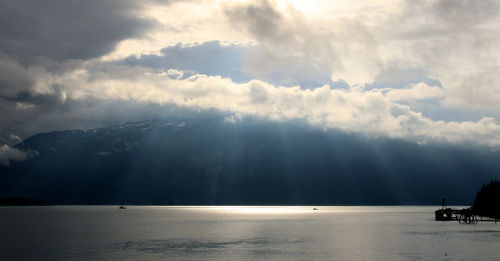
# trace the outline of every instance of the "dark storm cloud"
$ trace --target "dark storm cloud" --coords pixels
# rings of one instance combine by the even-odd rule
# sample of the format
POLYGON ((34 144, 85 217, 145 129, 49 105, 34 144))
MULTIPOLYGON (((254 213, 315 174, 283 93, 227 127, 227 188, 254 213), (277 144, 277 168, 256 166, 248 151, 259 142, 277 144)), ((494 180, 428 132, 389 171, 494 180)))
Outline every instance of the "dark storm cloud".
POLYGON ((0 128, 0 140, 12 145, 16 144, 20 141, 12 138, 18 136, 24 139, 36 133, 56 130, 93 128, 130 121, 155 118, 173 114, 183 115, 183 112, 179 111, 172 112, 175 108, 171 106, 140 102, 123 100, 118 99, 114 100, 104 100, 90 97, 83 99, 62 99, 62 91, 56 89, 52 94, 39 94, 27 92, 20 93, 15 97, 0 97, 0 121, 2 124, 0 128))
POLYGON ((4 55, 0 54, 0 96, 15 96, 18 91, 26 90, 31 87, 34 83, 34 79, 32 79, 32 75, 28 74, 26 70, 25 71, 17 60, 11 59, 4 55))
POLYGON ((89 80, 96 80, 106 72, 122 79, 126 77, 130 71, 124 70, 123 66, 111 66, 98 62, 84 62, 80 60, 55 60, 47 58, 30 59, 30 64, 25 64, 17 59, 4 55, 0 55, 0 139, 9 145, 13 145, 19 142, 18 136, 24 138, 39 132, 68 129, 80 129, 91 128, 120 123, 131 120, 149 119, 170 113, 171 107, 143 102, 130 101, 119 99, 101 99, 93 97, 81 97, 77 99, 66 97, 66 92, 80 87, 67 83, 68 76, 83 68, 90 71, 89 80))
POLYGON ((46 85, 44 92, 52 93, 52 90, 60 88, 54 83, 45 83, 47 76, 55 76, 75 70, 80 67, 83 61, 77 60, 58 61, 52 59, 39 57, 31 59, 27 64, 14 57, 0 54, 0 98, 13 98, 22 93, 29 93, 34 92, 37 87, 40 88, 40 83, 44 83, 46 85))
POLYGON ((12 0, 4 0, 1 5, 0 12, 0 51, 9 55, 25 57, 43 56, 57 59, 74 58, 83 59, 100 56, 113 50, 116 44, 122 40, 142 35, 153 26, 154 22, 139 18, 133 14, 141 8, 139 1, 117 0, 102 1, 98 0, 52 0, 46 1, 28 0, 24 1, 12 0))
POLYGON ((225 10, 227 15, 231 22, 233 22, 247 30, 258 39, 265 42, 289 42, 295 36, 292 34, 288 34, 291 28, 287 28, 286 20, 271 2, 264 0, 262 0, 229 8, 225 10))

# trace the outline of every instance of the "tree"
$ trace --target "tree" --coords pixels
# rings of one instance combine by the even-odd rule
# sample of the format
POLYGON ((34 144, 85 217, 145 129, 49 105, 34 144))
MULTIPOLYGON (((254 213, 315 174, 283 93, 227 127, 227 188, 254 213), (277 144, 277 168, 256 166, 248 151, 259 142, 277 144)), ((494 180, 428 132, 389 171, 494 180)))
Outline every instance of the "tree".
POLYGON ((496 219, 500 218, 500 181, 493 180, 488 184, 483 186, 477 194, 475 201, 472 207, 475 214, 482 216, 490 217, 496 219))

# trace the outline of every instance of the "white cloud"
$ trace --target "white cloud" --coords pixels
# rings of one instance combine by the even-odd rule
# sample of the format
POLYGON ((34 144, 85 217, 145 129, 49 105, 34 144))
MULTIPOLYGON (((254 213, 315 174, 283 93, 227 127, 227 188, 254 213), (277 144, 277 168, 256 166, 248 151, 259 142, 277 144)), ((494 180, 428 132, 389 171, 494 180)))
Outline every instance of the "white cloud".
POLYGON ((205 42, 214 40, 255 44, 256 48, 249 52, 243 68, 255 78, 264 79, 279 76, 291 82, 299 75, 304 80, 327 76, 345 80, 352 85, 370 83, 379 73, 396 64, 424 68, 432 78, 440 81, 446 91, 449 105, 484 108, 490 110, 500 110, 499 86, 500 78, 498 73, 500 50, 499 2, 490 0, 479 1, 428 0, 418 1, 402 0, 380 1, 291 1, 279 0, 273 1, 206 0, 202 1, 180 1, 164 5, 154 1, 146 3, 139 12, 141 17, 156 21, 157 25, 146 36, 139 39, 127 39, 119 43, 117 49, 102 59, 111 60, 132 55, 156 53, 162 48, 179 43, 205 42))
MULTIPOLYGON (((498 1, 453 1, 449 0, 397 1, 308 1, 307 5, 298 1, 204 1, 170 1, 166 6, 154 1, 141 5, 139 20, 151 19, 156 26, 149 29, 145 38, 142 31, 120 42, 128 33, 103 42, 104 48, 90 54, 70 57, 95 57, 116 46, 113 51, 93 60, 63 60, 65 56, 43 57, 21 62, 11 52, 0 56, 0 89, 2 116, 11 124, 36 118, 41 122, 48 118, 56 119, 61 115, 68 115, 66 119, 78 118, 78 111, 66 111, 69 102, 87 101, 112 103, 171 104, 202 109, 214 109, 241 115, 251 114, 274 120, 301 119, 324 128, 334 128, 346 131, 400 138, 415 139, 422 143, 430 141, 444 141, 458 143, 472 142, 483 145, 500 146, 499 126, 494 117, 500 109, 500 58, 500 24, 498 1), (209 76, 183 71, 173 65, 167 73, 139 66, 115 65, 98 62, 113 60, 131 55, 158 53, 161 48, 179 43, 198 45, 210 41, 251 44, 251 51, 245 53, 241 70, 260 79, 242 83, 213 73, 209 76), (463 112, 477 107, 486 112, 480 121, 436 121, 415 110, 415 102, 422 108, 428 100, 434 102, 435 110, 442 106, 459 108, 463 112), (348 80, 351 89, 339 90, 325 85, 311 90, 281 86, 275 82, 292 83, 326 78, 348 80)), ((0 133, 19 132, 3 127, 0 133)))
POLYGON ((5 144, 1 146, 0 147, 0 165, 9 166, 11 161, 21 161, 27 159, 28 155, 26 152, 21 151, 17 148, 13 148, 5 144))
POLYGON ((238 122, 241 122, 243 119, 241 115, 241 114, 238 113, 238 114, 228 116, 224 118, 224 121, 230 123, 234 124, 238 122))
POLYGON ((421 100, 426 100, 444 98, 446 95, 442 88, 435 86, 430 86, 424 83, 419 83, 417 84, 411 84, 408 88, 404 89, 395 89, 389 88, 385 95, 389 100, 394 101, 406 101, 411 102, 421 100))
MULTIPOLYGON (((430 78, 438 80, 446 93, 447 104, 451 106, 483 108, 494 112, 500 110, 500 76, 499 72, 500 42, 500 6, 498 1, 461 1, 443 0, 405 1, 396 1, 344 2, 318 1, 308 2, 311 8, 297 9, 270 1, 251 1, 233 5, 225 10, 236 29, 244 32, 262 48, 262 53, 254 54, 247 65, 259 75, 276 71, 280 72, 284 70, 291 75, 303 73, 319 68, 327 68, 334 79, 343 79, 352 85, 369 83, 380 73, 392 67, 400 68, 407 66, 425 69, 430 78)), ((415 76, 402 74, 400 81, 415 76)))
POLYGON ((266 78, 262 75, 276 75, 292 80, 299 76, 303 80, 311 80, 325 75, 332 76, 337 80, 345 80, 351 84, 371 81, 378 68, 380 62, 378 57, 377 44, 371 33, 365 25, 358 20, 345 17, 335 17, 327 22, 312 19, 290 5, 282 9, 273 1, 255 1, 225 6, 225 14, 236 29, 245 32, 259 44, 248 56, 245 67, 250 74, 259 78, 266 78))
POLYGON ((22 140, 20 137, 14 134, 10 134, 9 137, 12 141, 19 142, 23 141, 22 140))
POLYGON ((52 78, 46 84, 58 83, 58 87, 65 92, 69 99, 83 100, 88 99, 136 101, 141 103, 170 104, 206 110, 212 109, 242 115, 253 115, 277 121, 300 119, 322 128, 330 128, 369 135, 425 141, 464 143, 472 142, 477 144, 491 146, 500 146, 500 126, 491 118, 485 118, 476 122, 470 121, 456 122, 434 121, 418 112, 413 111, 409 105, 400 104, 401 101, 410 101, 442 98, 445 94, 441 88, 420 83, 411 85, 405 89, 389 89, 385 91, 378 89, 366 90, 362 88, 334 89, 327 85, 311 90, 303 90, 299 86, 291 87, 278 86, 259 80, 253 80, 246 83, 235 83, 230 79, 217 76, 193 75, 185 79, 170 77, 166 74, 157 73, 147 68, 95 63, 88 63, 79 69, 89 72, 84 74, 65 73, 52 78), (108 73, 98 73, 104 71, 108 73))

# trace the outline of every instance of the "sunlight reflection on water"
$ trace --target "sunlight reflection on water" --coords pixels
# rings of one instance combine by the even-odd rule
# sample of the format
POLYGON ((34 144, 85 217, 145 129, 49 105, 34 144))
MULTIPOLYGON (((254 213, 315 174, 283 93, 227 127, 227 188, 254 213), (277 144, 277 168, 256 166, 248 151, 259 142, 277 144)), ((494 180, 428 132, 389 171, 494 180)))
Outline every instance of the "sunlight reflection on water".
POLYGON ((211 211, 228 213, 235 214, 275 214, 279 215, 288 214, 294 214, 311 212, 312 207, 307 207, 285 206, 210 206, 206 207, 201 207, 206 211, 211 211))
POLYGON ((125 210, 119 210, 117 206, 56 206, 52 207, 0 207, 0 246, 0 260, 108 260, 112 259, 127 260, 156 260, 160 259, 177 260, 281 260, 285 259, 306 260, 500 260, 500 228, 492 223, 480 223, 476 225, 461 225, 456 222, 435 222, 433 218, 434 206, 385 206, 377 207, 355 206, 130 206, 125 210))

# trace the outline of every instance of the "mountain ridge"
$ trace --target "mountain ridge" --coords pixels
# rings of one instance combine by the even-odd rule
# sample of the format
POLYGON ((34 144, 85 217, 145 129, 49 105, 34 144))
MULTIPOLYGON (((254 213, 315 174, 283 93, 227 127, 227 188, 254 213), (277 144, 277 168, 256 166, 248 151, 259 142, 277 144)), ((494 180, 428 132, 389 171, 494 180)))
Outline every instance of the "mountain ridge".
POLYGON ((364 137, 335 131, 324 131, 299 123, 270 122, 261 120, 225 121, 223 117, 214 117, 207 119, 159 119, 128 123, 95 129, 57 131, 33 135, 14 147, 21 149, 37 151, 38 155, 21 162, 13 162, 10 167, 0 167, 0 197, 30 197, 57 204, 119 204, 123 202, 130 204, 234 204, 238 205, 281 204, 385 205, 402 204, 438 204, 442 197, 447 197, 451 204, 471 204, 477 188, 490 179, 499 179, 500 153, 449 146, 420 145, 407 141, 364 137))

